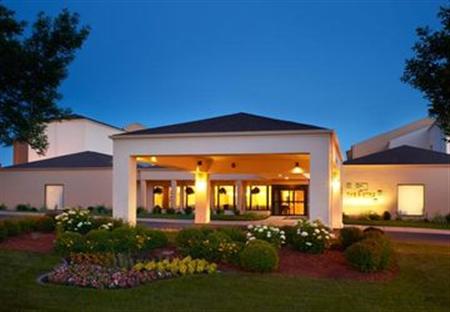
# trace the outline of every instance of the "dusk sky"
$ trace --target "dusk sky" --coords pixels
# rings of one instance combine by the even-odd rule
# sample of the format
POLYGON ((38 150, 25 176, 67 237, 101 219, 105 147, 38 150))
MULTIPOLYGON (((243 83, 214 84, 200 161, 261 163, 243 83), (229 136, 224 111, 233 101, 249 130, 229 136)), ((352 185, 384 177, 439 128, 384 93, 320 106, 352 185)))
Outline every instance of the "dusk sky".
MULTIPOLYGON (((33 21, 40 10, 54 16, 65 7, 80 14, 82 23, 90 25, 93 31, 69 68, 69 76, 60 89, 64 97, 60 104, 78 113, 118 126, 138 122, 151 127, 238 112, 245 112, 317 125, 335 129, 340 140, 343 153, 352 144, 382 132, 426 116, 427 104, 420 93, 400 81, 406 59, 412 55, 411 48, 416 40, 415 28, 424 25, 438 27, 437 10, 445 1, 200 1, 2 1, 5 5, 16 11, 18 18, 33 21)), ((12 152, 10 148, 0 148, 0 164, 10 165, 12 152)))

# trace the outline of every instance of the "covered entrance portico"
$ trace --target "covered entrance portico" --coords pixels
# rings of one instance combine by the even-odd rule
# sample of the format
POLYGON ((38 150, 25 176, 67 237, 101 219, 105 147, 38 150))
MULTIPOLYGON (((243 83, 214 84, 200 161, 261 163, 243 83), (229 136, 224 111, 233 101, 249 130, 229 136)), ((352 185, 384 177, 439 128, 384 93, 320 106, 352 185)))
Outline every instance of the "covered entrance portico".
MULTIPOLYGON (((272 209, 281 215, 302 214, 306 215, 311 219, 319 219, 329 226, 337 228, 342 226, 341 217, 340 187, 339 183, 341 158, 334 132, 325 128, 315 130, 251 131, 186 133, 165 133, 139 132, 113 136, 114 143, 113 164, 113 216, 132 224, 136 224, 137 168, 137 161, 150 163, 155 165, 179 169, 191 175, 195 189, 195 223, 204 224, 210 222, 211 193, 212 187, 211 176, 241 174, 254 175, 269 181, 272 186, 272 209), (285 184, 293 187, 280 186, 285 184)), ((236 207, 242 207, 246 202, 245 189, 238 180, 235 185, 236 207)))

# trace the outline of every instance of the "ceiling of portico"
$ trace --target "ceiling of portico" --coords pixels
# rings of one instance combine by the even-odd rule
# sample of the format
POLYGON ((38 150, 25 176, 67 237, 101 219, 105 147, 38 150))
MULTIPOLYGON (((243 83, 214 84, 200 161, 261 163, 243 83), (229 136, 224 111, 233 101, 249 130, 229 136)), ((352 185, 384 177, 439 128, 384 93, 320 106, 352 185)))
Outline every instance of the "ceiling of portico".
POLYGON ((308 176, 310 169, 309 154, 271 154, 269 155, 224 155, 198 156, 194 155, 190 156, 162 156, 154 157, 146 155, 137 156, 138 161, 145 162, 164 167, 168 167, 178 169, 194 172, 198 170, 215 174, 255 174, 267 179, 304 179, 308 176), (293 170, 297 163, 305 175, 297 173, 293 170))

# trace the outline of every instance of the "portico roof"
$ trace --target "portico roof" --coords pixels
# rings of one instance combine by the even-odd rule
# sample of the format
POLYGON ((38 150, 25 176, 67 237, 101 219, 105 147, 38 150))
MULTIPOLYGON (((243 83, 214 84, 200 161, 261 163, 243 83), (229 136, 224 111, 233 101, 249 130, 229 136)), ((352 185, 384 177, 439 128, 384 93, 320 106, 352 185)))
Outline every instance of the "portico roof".
POLYGON ((282 120, 245 113, 244 112, 194 121, 146 129, 115 135, 115 137, 142 135, 172 134, 195 133, 207 133, 230 132, 244 132, 267 131, 312 130, 329 130, 329 129, 313 125, 282 120))

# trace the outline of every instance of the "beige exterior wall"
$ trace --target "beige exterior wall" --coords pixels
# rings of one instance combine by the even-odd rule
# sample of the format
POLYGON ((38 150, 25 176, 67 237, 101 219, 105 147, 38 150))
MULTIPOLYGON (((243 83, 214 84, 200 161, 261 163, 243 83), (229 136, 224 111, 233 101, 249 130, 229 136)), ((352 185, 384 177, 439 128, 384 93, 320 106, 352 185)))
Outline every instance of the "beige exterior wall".
POLYGON ((66 170, 0 170, 0 202, 6 205, 11 209, 15 209, 16 204, 29 204, 37 208, 44 206, 45 202, 45 184, 60 184, 64 185, 64 206, 69 206, 73 207, 80 206, 85 207, 100 204, 111 207, 112 203, 112 171, 109 167, 108 169, 88 169, 66 170))
POLYGON ((432 217, 438 214, 444 215, 450 213, 450 165, 344 165, 342 172, 343 212, 350 215, 355 215, 373 212, 381 214, 385 211, 389 211, 395 216, 397 212, 397 186, 400 184, 423 184, 425 188, 425 216, 432 217))
POLYGON ((85 119, 75 119, 71 120, 57 121, 49 123, 46 129, 49 145, 48 149, 44 155, 39 155, 29 147, 28 151, 28 161, 30 162, 75 153, 86 151, 92 151, 112 155, 112 141, 109 136, 123 132, 117 129, 85 119))

